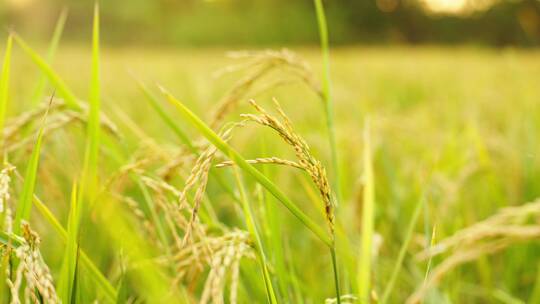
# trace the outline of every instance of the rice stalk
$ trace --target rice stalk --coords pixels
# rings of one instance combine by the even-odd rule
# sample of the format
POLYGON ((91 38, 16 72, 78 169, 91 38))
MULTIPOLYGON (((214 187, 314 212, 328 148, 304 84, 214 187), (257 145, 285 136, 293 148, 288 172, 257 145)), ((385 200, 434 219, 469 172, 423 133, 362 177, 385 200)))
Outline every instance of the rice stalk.
MULTIPOLYGON (((74 111, 69 111, 69 110, 55 115, 51 115, 46 124, 43 130, 43 138, 49 136, 56 131, 60 130, 67 127, 72 124, 78 122, 82 124, 87 124, 87 119, 82 115, 74 111)), ((25 147, 33 142, 33 137, 25 137, 19 140, 11 138, 6 142, 5 148, 6 152, 12 152, 21 149, 25 147)), ((102 124, 103 128, 110 134, 118 138, 121 138, 121 136, 114 125, 108 125, 102 124)))
MULTIPOLYGON (((163 167, 159 169, 158 173, 160 177, 167 181, 171 180, 176 170, 185 164, 191 162, 193 155, 200 157, 201 152, 207 148, 207 144, 201 141, 196 142, 192 142, 181 128, 165 110, 160 106, 158 101, 143 83, 136 79, 139 88, 147 98, 151 105, 168 126, 186 146, 188 149, 182 149, 172 160, 167 162, 163 167)), ((219 184, 234 200, 238 201, 237 197, 222 177, 212 171, 210 174, 219 184)))
POLYGON ((209 127, 193 113, 169 93, 162 89, 167 98, 193 126, 197 128, 204 136, 224 154, 230 156, 235 163, 254 178, 283 204, 288 209, 327 246, 332 247, 333 240, 315 223, 306 215, 273 183, 265 176, 251 165, 235 150, 225 142, 209 127))
POLYGON ((77 284, 79 257, 79 237, 80 211, 78 201, 77 183, 76 180, 73 184, 72 189, 69 214, 68 217, 66 246, 65 248, 60 277, 59 276, 57 289, 62 303, 72 303, 76 302, 78 288, 77 284))
MULTIPOLYGON (((189 222, 184 235, 182 243, 182 247, 185 246, 192 236, 193 228, 197 226, 199 211, 206 188, 208 182, 208 178, 213 158, 214 158, 218 150, 213 146, 210 145, 199 157, 185 182, 185 186, 178 198, 179 203, 178 206, 181 211, 186 205, 188 191, 197 184, 198 184, 192 204, 189 222)), ((226 143, 232 136, 232 132, 235 127, 243 125, 241 123, 235 123, 224 127, 219 136, 226 143)), ((204 234, 200 236, 204 239, 204 234)))
POLYGON ((334 203, 332 199, 332 192, 326 174, 326 172, 320 161, 313 156, 309 147, 303 138, 295 132, 289 119, 280 106, 278 102, 274 99, 276 107, 283 121, 281 121, 270 115, 261 107, 252 100, 250 102, 255 109, 259 112, 259 115, 247 114, 243 114, 242 117, 268 127, 274 129, 286 143, 293 147, 296 155, 299 160, 299 165, 307 172, 318 189, 324 205, 325 214, 332 241, 330 249, 337 298, 338 304, 340 301, 339 283, 335 245, 334 203))
POLYGON ((237 70, 240 68, 252 67, 256 69, 250 74, 236 83, 230 91, 218 102, 218 106, 212 117, 209 125, 213 129, 217 128, 227 115, 236 108, 240 100, 245 97, 257 81, 277 68, 283 67, 287 67, 312 89, 319 94, 318 86, 313 79, 309 66, 298 58, 290 51, 285 49, 280 51, 244 52, 238 52, 230 53, 230 57, 242 59, 252 59, 248 64, 243 64, 239 67, 228 67, 215 74, 221 74, 237 70))
MULTIPOLYGON (((68 109, 65 103, 62 99, 54 98, 52 104, 48 98, 47 102, 42 103, 35 109, 21 113, 20 115, 11 119, 7 122, 3 131, 3 136, 7 146, 22 146, 24 142, 28 142, 28 137, 21 139, 18 138, 22 130, 39 119, 48 111, 51 115, 56 114, 59 121, 64 121, 63 123, 57 122, 55 128, 47 127, 54 130, 62 127, 72 122, 80 122, 86 124, 88 120, 88 109, 86 105, 81 105, 81 112, 74 111, 68 109), (15 142, 19 139, 19 145, 15 142)), ((102 118, 100 123, 103 130, 117 138, 122 138, 122 135, 115 123, 102 113, 102 118)))
MULTIPOLYGON (((206 278, 199 303, 223 303, 225 286, 228 277, 230 281, 230 292, 229 297, 230 303, 237 303, 237 289, 239 277, 239 261, 243 258, 255 259, 252 248, 251 249, 249 235, 246 231, 235 230, 220 236, 209 236, 204 240, 200 240, 187 245, 172 258, 177 268, 177 281, 184 279, 188 280, 197 276, 201 271, 201 266, 210 269, 206 278), (205 250, 208 246, 210 250, 205 250)), ((163 263, 170 263, 170 260, 164 260, 163 263)))
POLYGON ((241 114, 243 118, 253 121, 261 125, 269 127, 275 130, 284 141, 293 148, 299 161, 298 165, 309 174, 313 182, 317 187, 323 201, 325 213, 330 234, 333 236, 335 227, 334 220, 334 203, 332 199, 332 194, 326 174, 326 171, 319 160, 313 156, 309 146, 302 137, 295 132, 289 119, 283 111, 276 100, 274 100, 277 109, 282 119, 281 121, 267 113, 264 109, 251 100, 250 102, 259 114, 241 114))
POLYGON ((259 257, 259 261, 261 265, 267 295, 267 299, 269 303, 273 304, 277 303, 275 292, 273 287, 268 268, 268 263, 265 252, 255 221, 245 190, 238 168, 234 166, 234 171, 237 182, 245 218, 247 228, 251 236, 255 242, 255 247, 257 251, 259 257))
POLYGON ((324 78, 321 95, 324 102, 327 127, 329 144, 331 152, 332 164, 334 170, 335 176, 334 178, 335 182, 334 186, 336 190, 338 202, 341 200, 340 181, 340 173, 338 161, 338 154, 335 134, 333 106, 333 98, 331 88, 331 79, 329 46, 328 29, 324 7, 322 0, 314 0, 316 12, 320 42, 323 59, 323 71, 324 78))
MULTIPOLYGON (((318 28, 323 59, 323 63, 324 77, 322 91, 321 95, 324 102, 329 144, 331 153, 332 165, 334 172, 334 187, 336 190, 338 203, 342 200, 341 192, 340 171, 339 167, 337 146, 335 136, 335 131, 333 114, 333 99, 331 91, 330 64, 329 46, 328 35, 328 30, 324 8, 322 0, 314 0, 317 18, 318 28)), ((340 291, 338 278, 335 251, 335 247, 332 251, 332 258, 334 270, 336 290, 336 294, 337 304, 341 303, 340 291)))

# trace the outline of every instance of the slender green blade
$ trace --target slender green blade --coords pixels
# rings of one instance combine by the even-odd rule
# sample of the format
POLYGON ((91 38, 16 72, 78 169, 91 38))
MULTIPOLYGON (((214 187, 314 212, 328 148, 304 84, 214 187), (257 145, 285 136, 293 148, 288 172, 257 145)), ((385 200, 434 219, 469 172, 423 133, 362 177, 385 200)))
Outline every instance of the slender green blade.
MULTIPOLYGON (((85 271, 96 284, 104 298, 105 296, 106 303, 114 303, 117 296, 117 292, 115 289, 90 259, 83 250, 80 250, 80 262, 85 271)), ((45 219, 55 230, 61 238, 61 240, 67 244, 68 233, 48 208, 38 197, 34 195, 33 200, 34 204, 38 210, 45 219)))
MULTIPOLYGON (((174 120, 167 112, 159 103, 157 99, 143 83, 139 80, 133 76, 132 77, 137 83, 138 87, 143 93, 146 97, 148 101, 161 118, 162 118, 169 128, 171 128, 175 134, 188 148, 192 153, 198 156, 201 154, 194 145, 189 137, 174 120)), ((210 172, 212 178, 216 180, 219 184, 235 201, 239 201, 239 199, 222 176, 214 171, 210 172)))
POLYGON ((5 52, 2 67, 0 78, 0 136, 2 136, 6 113, 8 101, 9 96, 8 95, 9 88, 10 68, 11 57, 12 43, 12 35, 9 35, 7 39, 5 52))
POLYGON ((180 292, 180 287, 172 283, 173 278, 170 277, 162 264, 157 261, 160 254, 155 246, 149 242, 136 228, 135 222, 131 221, 130 217, 117 201, 110 197, 103 196, 99 198, 106 201, 101 206, 99 214, 97 215, 99 222, 108 226, 106 230, 110 238, 110 244, 113 249, 125 253, 129 261, 130 261, 126 279, 129 277, 130 286, 132 286, 137 295, 143 302, 162 303, 186 303, 180 292))
POLYGON ((22 244, 22 239, 19 237, 12 234, 10 234, 4 231, 0 231, 0 244, 6 245, 10 245, 14 247, 17 247, 22 244))
POLYGON ((268 264, 261 238, 258 232, 254 217, 249 204, 242 179, 239 171, 237 167, 233 165, 233 168, 240 195, 240 198, 242 205, 246 222, 246 225, 251 236, 254 239, 256 248, 263 273, 268 302, 273 304, 278 302, 277 300, 270 275, 268 269, 268 264))
MULTIPOLYGON (((46 118, 48 114, 48 108, 42 121, 37 137, 35 145, 34 145, 26 171, 22 191, 17 206, 14 222, 14 230, 15 234, 20 234, 21 222, 29 220, 32 206, 32 199, 34 192, 41 151, 41 147, 46 118)), ((52 102, 54 95, 50 97, 52 102)))
POLYGON ((66 247, 64 254, 62 269, 59 279, 58 288, 58 293, 63 303, 72 303, 75 298, 76 288, 75 284, 77 275, 78 255, 79 246, 78 241, 79 222, 80 218, 78 203, 78 196, 76 183, 74 181, 72 188, 70 210, 68 218, 66 247))
POLYGON ((144 199, 142 204, 145 210, 149 215, 153 223, 156 227, 156 231, 158 236, 164 247, 167 255, 170 255, 170 250, 168 245, 169 241, 162 222, 158 215, 154 201, 148 189, 138 176, 133 175, 133 178, 139 187, 142 192, 144 199))
POLYGON ((63 80, 59 76, 41 56, 36 52, 20 37, 16 34, 14 34, 13 37, 15 41, 23 50, 30 58, 34 63, 42 72, 56 89, 59 95, 64 99, 66 103, 70 108, 79 110, 80 108, 76 97, 63 80))
POLYGON ((538 264, 537 267, 537 273, 535 281, 534 286, 530 295, 527 303, 531 304, 538 303, 540 302, 540 264, 538 264))
POLYGON ((187 134, 177 125, 171 116, 167 114, 167 113, 160 104, 157 99, 141 81, 137 79, 135 79, 139 88, 145 96, 147 100, 151 106, 157 113, 167 125, 167 126, 171 128, 177 137, 189 148, 192 153, 198 154, 197 150, 194 146, 187 134))
MULTIPOLYGON (((68 13, 68 11, 65 7, 61 12, 58 18, 52 38, 49 47, 46 60, 47 63, 51 64, 53 60, 61 38, 64 28, 68 13)), ((47 83, 47 77, 41 70, 36 87, 32 96, 32 104, 35 105, 40 102, 44 95, 47 83)))
POLYGON ((83 200, 88 199, 91 203, 93 200, 93 194, 97 192, 97 179, 100 133, 100 96, 101 92, 100 79, 99 36, 99 8, 96 2, 94 14, 93 28, 92 49, 91 77, 90 82, 89 105, 89 113, 87 126, 85 159, 82 176, 81 197, 83 200))
POLYGON ((198 117, 179 101, 169 93, 163 90, 169 102, 175 106, 188 122, 200 131, 202 135, 221 151, 226 155, 242 169, 254 178, 276 198, 325 244, 331 248, 333 242, 326 232, 310 218, 305 214, 272 182, 263 174, 250 164, 233 148, 224 141, 209 127, 198 117))
MULTIPOLYGON (((261 187, 259 193, 259 202, 264 211, 265 235, 268 243, 268 247, 273 249, 269 253, 272 264, 275 269, 275 273, 278 289, 283 301, 291 301, 289 290, 289 281, 288 271, 285 264, 284 252, 282 234, 283 229, 279 217, 278 211, 274 206, 272 201, 274 198, 265 190, 261 187)), ((261 155, 267 155, 266 143, 263 136, 261 139, 261 155)), ((262 171, 265 176, 271 177, 270 166, 263 166, 262 171)))
POLYGON ((364 186, 363 197, 362 220, 361 250, 360 255, 358 277, 358 283, 359 295, 361 302, 370 302, 371 278, 372 244, 373 240, 374 226, 375 191, 371 145, 371 141, 368 121, 367 120, 364 132, 364 155, 363 159, 364 167, 364 186))
POLYGON ((400 270, 401 270, 404 259, 416 225, 418 221, 420 213, 424 204, 425 197, 423 194, 421 198, 417 203, 415 208, 407 230, 405 238, 399 252, 397 261, 395 263, 390 279, 386 285, 381 302, 379 303, 383 304, 387 303, 393 290, 396 280, 400 270))

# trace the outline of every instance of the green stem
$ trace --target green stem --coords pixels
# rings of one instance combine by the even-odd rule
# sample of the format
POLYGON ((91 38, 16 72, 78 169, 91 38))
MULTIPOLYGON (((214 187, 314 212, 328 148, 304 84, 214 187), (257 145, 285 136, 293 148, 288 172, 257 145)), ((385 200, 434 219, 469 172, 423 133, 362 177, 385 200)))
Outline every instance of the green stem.
POLYGON ((239 191, 246 222, 248 230, 255 242, 255 247, 258 252, 259 257, 266 289, 268 302, 272 304, 278 304, 277 300, 268 269, 266 256, 264 250, 262 242, 255 223, 254 216, 249 205, 245 189, 238 169, 235 165, 233 168, 238 186, 239 191))
POLYGON ((335 250, 335 243, 331 248, 330 250, 331 252, 332 263, 334 275, 334 279, 335 285, 336 294, 337 304, 341 304, 340 293, 339 280, 337 266, 337 260, 335 250))
POLYGON ((404 240, 398 255, 398 258, 392 272, 390 279, 387 284, 382 299, 380 303, 384 304, 388 302, 390 295, 393 289, 398 275, 405 257, 406 252, 413 235, 414 229, 418 221, 420 213, 424 204, 425 198, 423 194, 422 197, 416 206, 412 217, 407 230, 406 236, 404 240))
MULTIPOLYGON (((330 62, 329 50, 328 31, 324 7, 321 0, 314 0, 317 18, 318 28, 323 59, 323 70, 324 78, 322 92, 324 101, 328 138, 331 154, 332 166, 334 170, 334 188, 336 195, 337 202, 339 203, 342 199, 341 190, 340 176, 335 135, 335 131, 333 117, 333 101, 331 91, 330 62)), ((337 304, 341 303, 339 288, 339 282, 337 268, 335 248, 335 243, 332 244, 331 251, 334 274, 337 304)))
POLYGON ((334 170, 334 186, 337 201, 340 202, 342 198, 340 185, 340 172, 338 162, 337 143, 336 145, 335 130, 333 116, 333 100, 331 92, 330 61, 329 50, 328 31, 324 8, 321 0, 314 0, 317 18, 321 49, 323 58, 323 71, 324 77, 323 81, 322 94, 324 102, 329 145, 330 145, 332 166, 334 170))

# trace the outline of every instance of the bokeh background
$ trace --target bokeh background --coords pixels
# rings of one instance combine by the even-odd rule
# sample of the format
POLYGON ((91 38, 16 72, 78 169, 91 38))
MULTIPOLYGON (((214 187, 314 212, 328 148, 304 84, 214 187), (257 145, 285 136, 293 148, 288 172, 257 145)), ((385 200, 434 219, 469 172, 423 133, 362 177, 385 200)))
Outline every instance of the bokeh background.
MULTIPOLYGON (((315 44, 317 40, 317 28, 311 0, 132 0, 128 1, 101 1, 103 24, 107 29, 102 38, 109 43, 159 44, 204 46, 213 45, 296 45, 315 44)), ((398 44, 455 43, 477 44, 493 46, 537 46, 540 42, 540 1, 536 0, 330 0, 325 3, 327 9, 332 44, 375 44, 394 43, 398 44)), ((0 23, 13 25, 20 32, 39 38, 46 37, 51 31, 61 8, 69 6, 70 18, 65 35, 67 39, 77 40, 89 34, 93 0, 3 0, 0 4, 0 23)))

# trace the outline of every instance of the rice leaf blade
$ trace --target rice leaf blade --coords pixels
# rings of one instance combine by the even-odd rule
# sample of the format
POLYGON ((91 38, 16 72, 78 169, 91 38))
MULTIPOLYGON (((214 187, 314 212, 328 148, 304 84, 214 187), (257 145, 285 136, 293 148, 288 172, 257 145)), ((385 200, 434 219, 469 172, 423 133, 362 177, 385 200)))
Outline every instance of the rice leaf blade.
POLYGON ((34 63, 42 72, 56 89, 59 95, 63 98, 69 108, 79 110, 80 106, 75 95, 67 85, 60 77, 40 55, 36 52, 17 34, 12 34, 15 41, 30 58, 34 63))
POLYGON ((271 278, 268 269, 268 264, 261 238, 258 232, 252 211, 248 201, 244 185, 238 167, 233 165, 233 169, 239 192, 246 223, 248 230, 255 242, 255 246, 258 253, 259 258, 263 273, 264 282, 268 300, 269 303, 273 304, 277 303, 277 301, 271 278))
MULTIPOLYGON (((42 120, 40 128, 38 132, 36 141, 32 151, 28 165, 25 174, 23 186, 17 206, 14 222, 14 231, 16 235, 20 234, 21 222, 29 220, 32 206, 32 199, 34 192, 39 164, 43 134, 47 116, 48 116, 48 110, 47 110, 42 120)), ((55 95, 51 96, 51 103, 55 95)))
POLYGON ((416 225, 418 221, 422 208, 424 205, 425 196, 423 194, 422 196, 416 205, 406 233, 405 238, 399 252, 398 257, 396 261, 389 280, 386 286, 380 303, 383 304, 387 303, 389 299, 393 289, 395 285, 396 280, 400 270, 401 270, 404 259, 416 225))
MULTIPOLYGON (((101 92, 100 79, 99 36, 99 8, 96 2, 94 13, 92 43, 92 54, 91 71, 89 101, 89 110, 86 137, 86 146, 84 164, 82 175, 81 194, 82 201, 87 200, 91 203, 93 202, 93 197, 96 192, 98 181, 97 171, 98 171, 99 144, 100 140, 100 96, 101 92)), ((84 206, 82 209, 87 210, 84 206)))
POLYGON ((137 79, 135 79, 139 88, 142 92, 151 106, 157 113, 160 117, 182 142, 189 148, 192 153, 198 154, 197 150, 194 146, 191 140, 185 132, 176 124, 171 116, 167 114, 166 110, 162 107, 157 99, 141 81, 137 79))
MULTIPOLYGON (((81 265, 96 284, 105 298, 106 303, 114 303, 117 296, 117 292, 115 289, 83 250, 80 250, 80 261, 81 265)), ((32 201, 38 210, 45 219, 54 229, 60 237, 63 242, 67 244, 68 233, 62 226, 53 214, 47 207, 35 194, 32 201)))
POLYGON ((75 298, 76 288, 75 282, 76 282, 78 258, 78 252, 79 248, 78 241, 79 222, 80 218, 78 202, 78 196, 76 183, 74 181, 72 188, 70 210, 68 218, 66 247, 65 249, 63 263, 58 285, 58 293, 63 303, 72 303, 75 298))
POLYGON ((11 55, 13 37, 10 34, 7 39, 6 45, 0 78, 0 135, 2 137, 5 120, 8 101, 10 71, 11 55))
MULTIPOLYGON (((146 97, 148 101, 161 118, 162 118, 169 128, 171 128, 175 134, 188 148, 192 153, 198 156, 200 155, 200 151, 198 151, 189 137, 167 112, 159 103, 157 99, 144 84, 139 80, 132 76, 137 83, 138 87, 143 93, 146 97)), ((239 199, 236 195, 223 177, 219 174, 214 171, 209 172, 214 180, 215 179, 219 184, 235 201, 239 201, 239 199)))
MULTIPOLYGON (((49 47, 47 54, 46 61, 47 63, 51 64, 53 60, 60 41, 68 14, 68 11, 65 7, 61 12, 58 18, 53 35, 50 42, 49 47)), ((43 96, 46 88, 47 82, 47 77, 41 70, 36 87, 32 96, 32 104, 35 105, 39 103, 43 96)))

